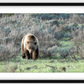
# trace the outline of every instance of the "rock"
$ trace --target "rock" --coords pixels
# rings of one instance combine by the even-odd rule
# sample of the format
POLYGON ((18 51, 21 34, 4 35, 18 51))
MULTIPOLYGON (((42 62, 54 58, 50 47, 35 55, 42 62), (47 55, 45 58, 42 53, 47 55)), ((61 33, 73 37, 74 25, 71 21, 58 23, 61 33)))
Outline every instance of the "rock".
POLYGON ((62 71, 66 72, 66 67, 61 67, 60 71, 62 71))
POLYGON ((53 60, 49 62, 51 63, 55 62, 53 61, 53 60))

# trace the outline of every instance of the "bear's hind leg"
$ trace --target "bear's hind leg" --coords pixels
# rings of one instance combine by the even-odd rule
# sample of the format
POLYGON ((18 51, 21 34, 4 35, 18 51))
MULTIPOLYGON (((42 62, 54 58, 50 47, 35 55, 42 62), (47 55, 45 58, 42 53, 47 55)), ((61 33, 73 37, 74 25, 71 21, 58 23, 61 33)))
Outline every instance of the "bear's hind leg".
POLYGON ((26 57, 24 51, 24 46, 22 42, 21 44, 21 48, 22 58, 25 59, 26 57))

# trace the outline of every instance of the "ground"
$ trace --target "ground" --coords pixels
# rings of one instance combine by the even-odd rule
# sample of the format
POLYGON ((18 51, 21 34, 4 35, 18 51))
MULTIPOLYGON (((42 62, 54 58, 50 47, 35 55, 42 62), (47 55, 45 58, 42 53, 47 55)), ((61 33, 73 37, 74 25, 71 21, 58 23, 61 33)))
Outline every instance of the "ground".
POLYGON ((17 72, 15 73, 19 72, 26 73, 24 72, 33 73, 48 73, 55 72, 53 73, 57 72, 55 73, 60 72, 58 73, 63 72, 61 73, 70 72, 84 72, 84 66, 83 68, 84 64, 84 60, 79 59, 79 61, 77 62, 74 60, 68 60, 71 58, 67 57, 66 59, 51 59, 51 60, 46 58, 45 60, 39 59, 35 61, 31 60, 30 59, 27 63, 26 59, 22 59, 19 55, 17 58, 17 60, 13 59, 10 59, 9 62, 7 61, 0 62, 0 68, 1 66, 0 71, 1 72, 17 72))

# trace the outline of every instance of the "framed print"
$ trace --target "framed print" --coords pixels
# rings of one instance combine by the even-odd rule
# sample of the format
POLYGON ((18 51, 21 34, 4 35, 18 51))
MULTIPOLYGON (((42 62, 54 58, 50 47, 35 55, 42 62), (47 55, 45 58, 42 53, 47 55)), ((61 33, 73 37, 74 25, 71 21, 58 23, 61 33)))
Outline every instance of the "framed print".
POLYGON ((25 83, 23 82, 30 83, 57 83, 65 83, 63 82, 77 83, 84 80, 84 70, 83 66, 84 62, 84 35, 84 13, 83 11, 84 7, 84 3, 64 3, 57 2, 47 3, 34 3, 30 2, 25 3, 25 2, 18 3, 14 2, 8 3, 1 2, 0 5, 0 68, 0 81, 4 83, 12 82, 13 83, 25 83))

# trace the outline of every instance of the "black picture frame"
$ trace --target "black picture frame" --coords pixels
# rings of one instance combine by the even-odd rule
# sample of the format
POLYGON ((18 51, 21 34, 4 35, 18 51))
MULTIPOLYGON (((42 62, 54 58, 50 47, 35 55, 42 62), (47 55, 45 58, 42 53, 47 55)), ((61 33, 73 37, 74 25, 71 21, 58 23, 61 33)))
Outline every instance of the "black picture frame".
POLYGON ((0 80, 0 83, 84 83, 84 80, 0 80))
POLYGON ((0 6, 84 6, 84 3, 0 3, 0 6))

